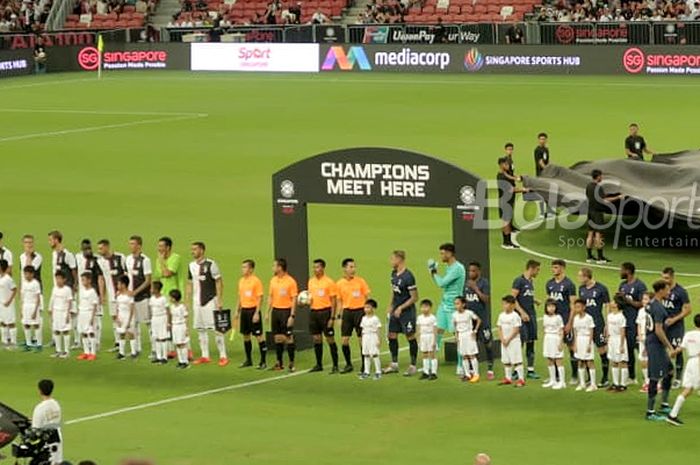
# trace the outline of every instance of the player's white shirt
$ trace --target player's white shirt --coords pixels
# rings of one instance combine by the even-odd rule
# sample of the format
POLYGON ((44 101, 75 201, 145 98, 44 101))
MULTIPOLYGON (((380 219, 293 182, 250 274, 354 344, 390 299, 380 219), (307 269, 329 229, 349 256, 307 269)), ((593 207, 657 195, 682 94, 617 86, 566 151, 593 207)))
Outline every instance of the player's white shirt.
POLYGON ((30 281, 24 280, 22 285, 21 292, 22 307, 34 309, 37 305, 41 305, 41 296, 42 292, 41 287, 37 279, 33 279, 30 281), (37 302, 37 297, 39 297, 39 302, 37 302))
POLYGON ((647 314, 646 307, 642 306, 638 311, 637 317, 635 321, 637 329, 637 334, 642 336, 642 340, 646 334, 647 314))
POLYGON ((185 305, 181 303, 170 306, 171 318, 171 325, 182 325, 186 324, 188 313, 187 309, 185 305))
POLYGON ((134 302, 134 298, 126 294, 118 294, 115 299, 117 310, 117 314, 122 315, 127 317, 131 310, 131 306, 134 302))
MULTIPOLYGON (((192 293, 193 303, 195 307, 200 306, 200 283, 198 278, 200 275, 199 271, 200 263, 193 261, 188 264, 189 270, 189 275, 192 276, 192 293)), ((217 280, 221 278, 221 273, 217 263, 213 260, 209 258, 205 258, 202 260, 208 260, 211 264, 210 271, 214 280, 217 280)))
POLYGON ((90 289, 83 288, 80 293, 79 302, 78 308, 80 313, 91 313, 96 307, 99 303, 99 297, 97 293, 94 288, 88 288, 90 289))
POLYGON ((12 292, 17 288, 12 277, 7 274, 3 274, 5 275, 0 276, 0 307, 11 308, 15 307, 15 299, 13 299, 9 306, 5 307, 5 303, 9 300, 12 295, 12 292))
MULTIPOLYGON (((134 281, 132 273, 134 272, 134 262, 135 258, 133 254, 131 254, 126 257, 125 262, 125 266, 128 274, 130 278, 129 283, 129 290, 134 290, 134 281)), ((150 258, 143 254, 139 255, 143 258, 143 273, 145 277, 152 275, 152 266, 150 258)))
POLYGON ((453 314, 453 321, 456 332, 460 334, 470 334, 474 332, 474 324, 477 320, 476 314, 470 310, 466 310, 462 312, 456 310, 453 314))
MULTIPOLYGON (((115 301, 116 294, 114 278, 119 270, 111 269, 109 260, 101 256, 98 259, 98 264, 102 272, 109 301, 111 302, 115 301)), ((126 267, 126 258, 123 253, 116 252, 112 252, 112 255, 121 257, 121 263, 126 267)))
MULTIPOLYGON (((22 253, 19 258, 20 260, 20 271, 22 271, 22 276, 23 276, 23 270, 25 267, 30 265, 37 269, 41 266, 43 262, 43 258, 41 254, 35 251, 33 253, 34 257, 30 260, 29 255, 25 252, 22 253)), ((22 285, 24 285, 25 281, 23 277, 22 279, 22 285)))
MULTIPOLYGON (((511 335, 514 329, 519 329, 522 325, 522 321, 520 315, 515 311, 510 312, 512 313, 501 312, 497 320, 497 325, 500 329, 501 333, 501 339, 508 337, 511 335)), ((516 339, 520 337, 517 335, 516 339)))
POLYGON ((586 313, 583 316, 579 315, 575 315, 573 323, 573 327, 577 338, 588 338, 592 337, 595 324, 592 316, 586 313))
POLYGON ((426 336, 434 336, 436 325, 437 327, 437 320, 434 314, 425 315, 421 314, 417 318, 416 322, 417 328, 421 337, 426 336))
POLYGON ((700 330, 692 330, 687 332, 684 336, 682 341, 681 346, 684 350, 686 350, 689 358, 696 357, 700 357, 700 330))
MULTIPOLYGON (((77 268, 77 264, 76 260, 75 255, 70 252, 69 250, 64 248, 62 252, 65 252, 65 261, 68 266, 71 270, 77 268)), ((58 251, 54 250, 52 253, 52 274, 54 281, 54 285, 56 284, 55 279, 55 274, 58 269, 57 264, 58 251)))
POLYGON ((57 401, 53 399, 47 399, 39 403, 35 408, 33 412, 31 424, 33 428, 44 428, 49 427, 60 428, 62 421, 61 407, 57 401))
POLYGON ((382 325, 379 318, 376 314, 371 316, 364 315, 361 321, 360 325, 362 329, 362 334, 364 338, 365 335, 370 336, 377 336, 382 325))
POLYGON ((551 335, 560 336, 561 332, 564 327, 564 323, 561 315, 557 314, 551 315, 545 314, 543 318, 543 327, 545 335, 551 335))
POLYGON ((622 311, 617 313, 609 313, 607 319, 607 323, 609 338, 610 340, 615 339, 620 340, 621 337, 626 326, 626 320, 622 311))
POLYGON ((50 301, 50 308, 54 311, 61 312, 65 312, 69 311, 71 307, 71 303, 73 299, 73 294, 72 289, 64 285, 63 287, 59 287, 55 286, 52 290, 50 301))
POLYGON ((166 297, 161 295, 160 297, 152 296, 149 299, 149 309, 150 307, 152 317, 163 317, 167 316, 167 301, 166 297))
POLYGON ((10 268, 13 266, 13 255, 11 251, 8 248, 4 247, 0 247, 0 259, 5 260, 7 261, 10 268))

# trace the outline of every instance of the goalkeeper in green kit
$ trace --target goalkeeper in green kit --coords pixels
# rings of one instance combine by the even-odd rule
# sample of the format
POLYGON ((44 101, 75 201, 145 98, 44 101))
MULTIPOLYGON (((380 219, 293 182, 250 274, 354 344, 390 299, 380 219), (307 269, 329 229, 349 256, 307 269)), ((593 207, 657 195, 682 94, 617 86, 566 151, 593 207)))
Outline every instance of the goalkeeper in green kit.
MULTIPOLYGON (((463 264, 458 261, 455 256, 455 246, 451 243, 444 243, 439 248, 441 262, 445 263, 446 267, 444 275, 438 274, 438 264, 432 259, 429 260, 428 267, 435 282, 443 291, 441 301, 436 315, 438 331, 437 338, 437 352, 441 349, 442 341, 445 331, 454 332, 453 322, 454 302, 456 298, 463 295, 466 276, 465 268, 463 264)), ((458 364, 462 358, 458 357, 458 364)))

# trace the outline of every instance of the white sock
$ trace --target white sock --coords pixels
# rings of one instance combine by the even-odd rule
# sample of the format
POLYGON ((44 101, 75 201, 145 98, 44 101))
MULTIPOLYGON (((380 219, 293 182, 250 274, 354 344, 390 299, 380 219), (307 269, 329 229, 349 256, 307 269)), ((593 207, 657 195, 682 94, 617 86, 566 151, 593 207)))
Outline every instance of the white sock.
POLYGON ((92 355, 96 355, 97 349, 97 340, 96 336, 93 335, 88 337, 88 342, 89 354, 92 355))
POLYGON ((151 326, 149 322, 147 325, 147 331, 148 329, 150 347, 151 353, 155 353, 156 348, 155 350, 156 341, 153 333, 151 330, 151 326))
POLYGON ((674 404, 672 411, 671 410, 670 416, 674 418, 678 417, 680 411, 685 401, 686 400, 684 395, 683 394, 679 394, 674 404))
POLYGON ((179 362, 183 364, 188 364, 188 351, 186 347, 181 347, 183 348, 177 348, 178 358, 179 362))
POLYGON ((591 386, 595 386, 597 385, 596 376, 596 372, 595 368, 589 368, 589 370, 591 386))
POLYGON ((437 375, 438 369, 438 360, 437 358, 433 358, 431 361, 431 370, 432 374, 437 375))
POLYGON ((566 383, 565 376, 565 369, 563 365, 563 364, 557 367, 557 368, 559 376, 559 383, 563 385, 566 383))
POLYGON ((629 372, 628 367, 622 367, 620 368, 621 374, 621 386, 626 386, 628 381, 629 376, 629 372))
POLYGON ((370 361, 371 360, 369 356, 364 356, 364 369, 363 374, 369 374, 371 370, 370 361))
POLYGON ((82 338, 83 352, 85 354, 90 354, 90 348, 88 338, 89 337, 85 335, 84 334, 82 338))
POLYGON ((126 342, 125 340, 120 338, 120 339, 117 340, 119 354, 123 356, 125 355, 125 350, 126 342))
POLYGON ((649 377, 648 368, 643 368, 642 371, 643 371, 643 375, 645 384, 649 384, 649 377))
POLYGON ((585 386, 586 382, 585 379, 585 369, 581 367, 579 367, 578 371, 579 385, 581 386, 585 386))
POLYGON ((223 334, 217 332, 215 335, 215 340, 217 349, 219 353, 219 358, 222 359, 227 359, 227 351, 226 347, 225 338, 223 334))
POLYGON ((136 323, 135 328, 134 336, 131 340, 132 354, 137 353, 141 351, 141 328, 139 323, 136 323))
POLYGON ((557 368, 555 365, 551 365, 548 367, 549 369, 550 383, 552 384, 556 383, 556 378, 557 368))
POLYGON ((1 327, 0 328, 0 343, 4 344, 8 344, 9 342, 9 330, 7 327, 3 326, 1 327))
POLYGON ((102 336, 102 325, 101 321, 102 317, 100 316, 96 316, 95 330, 95 337, 93 351, 94 355, 101 346, 102 336))
POLYGON ((163 351, 163 342, 159 341, 155 341, 155 346, 156 360, 161 360, 165 358, 163 351))
POLYGON ((427 375, 431 374, 430 373, 430 366, 429 368, 430 361, 426 358, 428 357, 424 357, 423 360, 423 373, 427 375))
POLYGON ((209 336, 206 330, 198 330, 201 357, 206 358, 210 358, 209 347, 209 336))
POLYGON ((381 362, 379 357, 377 356, 374 357, 375 373, 377 374, 381 374, 381 362))
POLYGON ((70 332, 63 335, 64 348, 64 352, 68 352, 70 348, 71 338, 70 332))
POLYGON ((31 328, 23 327, 23 331, 25 343, 27 346, 31 346, 32 344, 31 332, 32 332, 31 328))
POLYGON ((10 344, 12 345, 16 345, 17 343, 17 328, 15 327, 13 327, 9 329, 9 336, 10 344))
POLYGON ((479 374, 479 363, 477 358, 475 357, 470 360, 471 365, 472 369, 472 375, 474 375, 478 376, 479 374))
POLYGON ((54 338, 54 340, 56 353, 62 353, 62 344, 63 338, 62 340, 62 335, 58 334, 56 335, 55 333, 54 338))
POLYGON ((518 374, 519 378, 519 381, 524 382, 525 379, 524 368, 522 364, 521 364, 517 366, 516 367, 515 369, 518 374))
POLYGON ((513 372, 512 366, 508 365, 504 366, 504 375, 507 380, 511 380, 512 378, 512 370, 513 372))
POLYGON ((137 355, 139 352, 140 345, 138 341, 140 340, 138 339, 131 339, 130 342, 131 351, 131 355, 137 355))
POLYGON ((42 346, 43 342, 43 331, 41 326, 37 328, 34 328, 34 336, 36 341, 36 345, 38 346, 42 346))
POLYGON ((613 367, 615 366, 611 367, 612 376, 613 386, 619 386, 620 380, 620 368, 618 367, 613 367))

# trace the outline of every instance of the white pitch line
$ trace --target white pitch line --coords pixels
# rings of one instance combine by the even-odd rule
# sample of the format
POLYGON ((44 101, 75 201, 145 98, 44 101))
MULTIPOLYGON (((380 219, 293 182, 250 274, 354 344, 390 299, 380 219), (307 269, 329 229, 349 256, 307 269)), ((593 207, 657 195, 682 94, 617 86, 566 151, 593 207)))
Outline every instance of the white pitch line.
POLYGON ((700 283, 698 284, 696 284, 685 286, 685 289, 691 289, 700 287, 700 283))
MULTIPOLYGON (((517 239, 520 232, 517 232, 512 234, 514 243, 519 246, 519 250, 527 254, 550 260, 559 259, 564 258, 559 256, 554 256, 536 251, 521 244, 517 239)), ((582 261, 571 260, 567 258, 567 263, 572 263, 578 265, 603 269, 615 271, 619 271, 619 267, 617 267, 606 265, 593 264, 582 261)), ((522 230, 531 230, 543 223, 545 220, 539 219, 526 224, 522 228, 522 230)), ((660 275, 660 270, 650 270, 637 268, 635 272, 646 274, 660 275)), ((692 273, 678 272, 674 273, 678 276, 689 277, 700 277, 700 274, 696 273, 692 273)), ((692 287, 700 287, 700 284, 696 285, 692 287)))
POLYGON ((0 108, 0 113, 4 112, 13 113, 49 113, 72 114, 104 115, 133 116, 181 116, 202 117, 206 117, 209 115, 205 113, 187 112, 160 112, 138 111, 115 111, 93 110, 63 109, 33 109, 11 108, 0 108))
POLYGON ((52 80, 44 80, 39 82, 35 82, 27 84, 0 86, 0 90, 7 90, 38 87, 66 84, 69 84, 79 82, 86 82, 91 81, 98 82, 94 79, 86 78, 80 78, 78 79, 52 80))
POLYGON ((155 119, 150 119, 121 123, 106 125, 94 126, 56 131, 11 136, 0 138, 0 143, 4 142, 24 140, 28 139, 59 136, 63 135, 81 133, 92 132, 102 130, 115 129, 147 124, 156 124, 166 122, 172 122, 198 118, 206 116, 205 114, 198 114, 187 116, 177 116, 155 119))

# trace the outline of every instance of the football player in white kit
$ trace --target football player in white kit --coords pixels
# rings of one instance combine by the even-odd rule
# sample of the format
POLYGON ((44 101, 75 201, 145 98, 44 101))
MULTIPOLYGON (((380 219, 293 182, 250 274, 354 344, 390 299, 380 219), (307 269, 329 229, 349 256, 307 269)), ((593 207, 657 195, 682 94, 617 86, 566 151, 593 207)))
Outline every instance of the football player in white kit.
POLYGON ((13 258, 13 254, 9 249, 4 246, 3 240, 4 236, 2 232, 0 232, 0 260, 4 260, 8 262, 9 275, 12 275, 13 258))
POLYGON ((595 370, 594 353, 594 333, 595 323, 592 316, 586 312, 586 302, 582 299, 577 299, 574 304, 574 317, 573 324, 575 356, 579 362, 578 371, 579 384, 575 391, 583 391, 592 392, 597 390, 595 370), (587 389, 586 382, 585 370, 588 369, 591 381, 587 389))
MULTIPOLYGON (((129 275, 129 294, 133 299, 135 314, 133 343, 136 348, 136 357, 141 353, 141 330, 143 325, 147 327, 146 335, 151 335, 150 327, 151 321, 148 305, 148 300, 150 296, 152 272, 151 259, 142 253, 143 240, 141 236, 134 235, 129 238, 128 244, 131 253, 126 258, 125 263, 127 271, 129 275)), ((151 355, 154 356, 154 346, 152 338, 151 341, 151 355)))
POLYGON ((58 442, 47 444, 51 453, 49 459, 49 465, 59 465, 63 463, 63 440, 61 432, 62 414, 60 405, 52 396, 54 385, 53 381, 47 379, 41 380, 38 384, 39 393, 42 400, 34 409, 32 417, 31 426, 38 429, 56 429, 58 442))
POLYGON ((541 386, 544 388, 551 388, 557 390, 564 389, 566 385, 565 378, 565 370, 563 362, 564 352, 564 331, 565 325, 562 317, 557 311, 557 302, 553 299, 548 299, 545 304, 545 314, 543 318, 543 326, 544 336, 543 353, 548 362, 549 376, 549 380, 541 386))
POLYGON ((117 280, 117 287, 116 306, 117 314, 116 318, 117 332, 119 337, 118 342, 118 352, 117 359, 122 360, 126 358, 125 350, 126 348, 126 340, 129 339, 131 347, 131 357, 134 358, 138 357, 138 348, 136 340, 136 310, 134 300, 129 289, 129 284, 130 280, 128 276, 124 275, 117 280))
POLYGON ((188 312, 186 307, 182 302, 182 295, 179 290, 175 289, 170 291, 169 295, 170 301, 169 325, 171 330, 172 337, 172 341, 176 348, 178 360, 178 364, 175 368, 184 369, 190 368, 188 356, 189 333, 188 326, 188 312))
POLYGON ((419 380, 437 380, 437 374, 438 362, 435 355, 437 347, 437 320, 436 316, 432 314, 432 301, 425 299, 420 302, 420 309, 421 313, 417 318, 416 325, 418 332, 419 350, 422 352, 423 366, 422 374, 419 380))
POLYGON ((97 292, 92 286, 93 274, 89 270, 80 275, 80 288, 78 310, 78 330, 80 334, 83 349, 83 353, 76 358, 79 360, 92 361, 96 360, 97 344, 96 334, 97 328, 98 309, 100 302, 97 292))
POLYGON ((678 416, 683 405, 686 399, 692 394, 693 390, 700 390, 700 314, 696 314, 694 318, 694 329, 685 333, 680 348, 675 350, 686 350, 688 358, 686 363, 682 381, 682 385, 683 391, 679 394, 667 419, 667 423, 680 427, 683 423, 678 416))
POLYGON ((458 296, 455 300, 455 311, 452 316, 457 340, 457 350, 463 361, 462 365, 465 373, 461 380, 473 383, 478 383, 480 378, 478 363, 478 351, 477 335, 482 322, 480 318, 472 311, 466 308, 466 299, 458 296))
POLYGON ((0 259, 0 334, 1 344, 10 349, 14 349, 17 344, 16 312, 15 299, 17 292, 16 286, 9 272, 10 266, 7 260, 0 259))
POLYGON ((368 299, 364 306, 364 315, 360 323, 362 335, 362 353, 364 360, 363 371, 359 376, 360 379, 368 379, 370 376, 371 361, 373 361, 375 369, 374 379, 377 380, 381 379, 381 363, 379 357, 380 345, 381 343, 380 332, 382 324, 379 318, 376 314, 377 302, 372 299, 368 299))
MULTIPOLYGON (((82 276, 86 273, 90 274, 91 289, 97 294, 99 301, 93 327, 95 335, 95 340, 96 350, 99 350, 101 343, 102 324, 103 312, 103 306, 106 302, 105 299, 106 293, 104 276, 100 264, 102 261, 99 256, 93 254, 92 244, 90 239, 83 239, 81 243, 81 253, 76 255, 76 260, 78 273, 81 278, 78 288, 80 294, 86 289, 82 284, 82 276)), ((78 302, 80 303, 81 296, 79 295, 78 302)), ((93 293, 89 292, 90 296, 93 293)))
POLYGON ((613 383, 607 390, 622 392, 627 390, 627 384, 629 372, 628 369, 629 351, 627 346, 626 333, 627 332, 625 315, 620 311, 620 303, 617 296, 609 305, 609 312, 607 317, 606 332, 606 339, 608 342, 608 356, 612 364, 612 377, 613 383))
POLYGON ((117 252, 111 250, 110 240, 103 239, 98 242, 98 253, 100 257, 99 267, 102 271, 105 285, 105 296, 103 296, 108 306, 111 319, 114 338, 114 348, 109 351, 114 352, 118 351, 118 343, 119 335, 117 331, 116 318, 117 320, 116 300, 118 279, 126 274, 126 258, 124 254, 117 252))
POLYGON ((66 283, 66 278, 63 271, 57 270, 54 277, 55 286, 53 287, 49 303, 49 311, 51 315, 52 323, 52 329, 55 346, 55 352, 51 357, 58 358, 67 358, 70 347, 71 313, 73 306, 73 290, 66 283))
POLYGON ((36 270, 33 265, 28 265, 23 268, 23 277, 21 287, 22 324, 24 329, 25 343, 25 350, 41 350, 42 344, 41 318, 42 298, 42 291, 40 282, 36 278, 36 270))
POLYGON ((648 292, 643 294, 642 299, 642 306, 639 310, 635 321, 637 334, 638 352, 638 357, 644 378, 644 382, 639 392, 648 393, 649 383, 648 354, 647 355, 645 340, 646 336, 647 314, 648 316, 647 310, 651 301, 653 298, 653 293, 648 292))
POLYGON ((498 385, 513 385, 512 377, 513 369, 517 373, 518 379, 515 383, 515 387, 525 387, 525 382, 523 362, 522 346, 520 336, 520 329, 522 325, 522 321, 519 314, 515 311, 516 305, 516 298, 511 295, 507 295, 502 298, 502 311, 499 315, 497 322, 497 326, 499 330, 501 345, 501 359, 504 366, 504 378, 498 385))
POLYGON ((151 363, 167 364, 168 346, 169 335, 168 326, 168 302, 166 297, 161 294, 163 286, 159 280, 152 283, 152 294, 149 300, 149 305, 151 316, 151 329, 155 343, 155 348, 156 356, 151 363))

